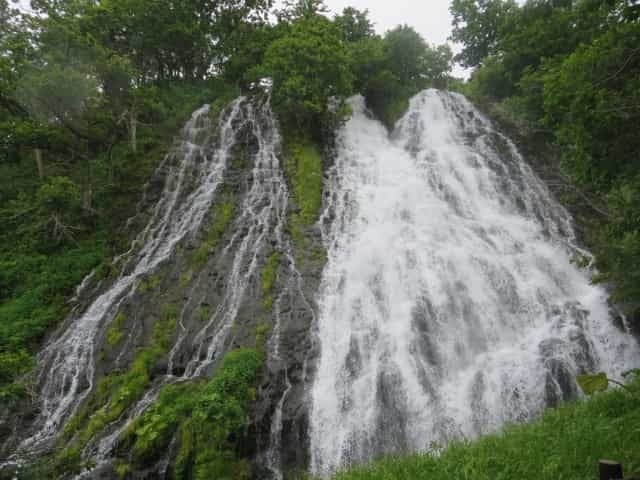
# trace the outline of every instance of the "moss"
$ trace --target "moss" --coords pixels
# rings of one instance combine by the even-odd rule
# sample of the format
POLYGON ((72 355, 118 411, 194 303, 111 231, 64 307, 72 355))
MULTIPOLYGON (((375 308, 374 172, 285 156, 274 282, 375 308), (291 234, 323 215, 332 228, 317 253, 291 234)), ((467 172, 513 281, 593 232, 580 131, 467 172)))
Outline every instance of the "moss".
POLYGON ((200 309, 199 310, 198 316, 201 322, 205 322, 209 320, 210 316, 210 309, 208 305, 201 305, 200 309))
POLYGON ((215 248, 227 229, 231 222, 235 211, 235 204, 230 201, 224 201, 216 204, 213 210, 213 220, 208 230, 206 239, 195 251, 192 258, 192 263, 195 269, 201 269, 206 263, 209 257, 210 252, 215 248))
POLYGON ((67 443, 66 447, 56 457, 56 461, 61 461, 75 449, 85 445, 89 440, 102 431, 107 425, 116 420, 135 402, 141 398, 151 382, 151 372, 155 364, 170 348, 172 336, 177 322, 178 310, 176 306, 170 305, 165 308, 163 317, 155 323, 150 344, 140 349, 126 372, 109 374, 100 379, 92 395, 83 408, 67 423, 61 438, 62 444, 67 443))
POLYGON ((281 256, 279 252, 274 252, 268 259, 262 273, 262 286, 263 304, 266 310, 271 310, 273 303, 273 292, 277 276, 277 272, 280 264, 281 256))
POLYGON ((288 143, 288 156, 286 164, 286 171, 293 187, 293 195, 298 208, 297 221, 302 225, 310 225, 316 221, 321 207, 323 184, 323 174, 322 159, 317 147, 309 141, 299 141, 288 143))
POLYGON ((138 287, 138 292, 142 294, 156 290, 159 286, 161 282, 161 276, 157 274, 154 274, 146 278, 141 281, 138 287))
POLYGON ((131 465, 127 463, 123 462, 118 462, 115 468, 116 473, 119 479, 125 479, 131 472, 131 465))
POLYGON ((267 335, 269 331, 269 326, 265 323, 261 321, 256 328, 256 345, 258 349, 263 350, 266 342, 267 335))
POLYGON ((316 221, 319 215, 322 203, 323 181, 323 170, 322 159, 318 149, 312 141, 298 139, 289 142, 287 147, 288 155, 285 165, 286 174, 291 184, 293 200, 298 210, 290 218, 287 226, 287 230, 292 239, 299 263, 302 259, 302 254, 306 249, 305 229, 316 221))
POLYGON ((119 313, 114 319, 109 327, 107 331, 106 337, 108 345, 112 347, 116 345, 120 342, 124 335, 123 329, 126 322, 126 317, 123 313, 119 313))
POLYGON ((185 287, 189 285, 193 278, 194 273, 192 269, 189 269, 180 275, 179 283, 180 287, 185 287))

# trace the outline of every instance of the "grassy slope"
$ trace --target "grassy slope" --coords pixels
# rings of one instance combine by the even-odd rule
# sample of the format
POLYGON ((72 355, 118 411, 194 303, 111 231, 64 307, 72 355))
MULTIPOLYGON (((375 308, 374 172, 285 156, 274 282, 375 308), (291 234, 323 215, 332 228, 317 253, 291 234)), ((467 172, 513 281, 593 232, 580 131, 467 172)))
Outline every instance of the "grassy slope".
POLYGON ((620 390, 600 394, 584 402, 578 402, 547 411, 540 420, 532 424, 507 427, 503 434, 484 437, 476 441, 455 443, 444 450, 439 458, 428 455, 415 455, 404 458, 390 458, 356 470, 336 475, 335 480, 380 480, 407 479, 450 480, 455 479, 486 480, 558 480, 567 479, 584 480, 597 478, 597 461, 603 458, 613 459, 622 463, 627 476, 640 472, 640 378, 630 386, 631 392, 620 390))

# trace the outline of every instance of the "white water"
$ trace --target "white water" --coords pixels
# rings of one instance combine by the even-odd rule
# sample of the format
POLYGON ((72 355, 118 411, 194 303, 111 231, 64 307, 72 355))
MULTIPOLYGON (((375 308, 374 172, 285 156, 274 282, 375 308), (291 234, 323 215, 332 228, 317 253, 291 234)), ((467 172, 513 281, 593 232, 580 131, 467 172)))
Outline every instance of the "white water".
POLYGON ((229 150, 235 142, 234 122, 238 115, 241 98, 231 105, 229 114, 220 118, 218 148, 211 154, 205 150, 213 130, 209 117, 209 107, 205 106, 195 112, 185 127, 177 144, 158 169, 168 169, 166 185, 147 225, 134 242, 130 251, 115 260, 124 264, 119 278, 82 313, 68 320, 61 335, 41 352, 38 359, 40 389, 42 404, 38 432, 23 442, 22 447, 32 450, 54 438, 64 422, 92 389, 95 368, 94 351, 100 332, 115 316, 120 305, 134 294, 140 281, 170 257, 175 247, 182 239, 197 232, 210 206, 225 169, 229 150))
MULTIPOLYGON (((221 254, 233 256, 231 268, 224 281, 225 288, 224 295, 211 316, 195 337, 192 359, 188 362, 184 376, 188 378, 199 376, 223 354, 231 336, 231 331, 243 300, 249 283, 258 270, 260 258, 264 253, 271 234, 281 232, 284 226, 288 201, 288 193, 278 157, 280 153, 280 138, 274 116, 268 101, 259 106, 249 102, 244 106, 246 118, 258 147, 253 159, 254 163, 251 178, 251 185, 240 206, 233 224, 231 238, 221 254)), ((173 350, 172 355, 184 340, 180 338, 173 350)), ((275 248, 285 249, 279 241, 275 248)))
POLYGON ((545 405, 576 395, 575 373, 604 370, 615 375, 639 363, 637 342, 611 324, 605 291, 590 284, 588 276, 571 263, 573 235, 569 215, 550 196, 510 143, 496 135, 488 121, 461 96, 429 90, 417 95, 390 138, 381 124, 366 115, 362 98, 352 99, 353 116, 339 133, 337 161, 330 175, 328 204, 323 218, 334 219, 323 233, 329 256, 318 298, 320 306, 318 327, 321 355, 311 395, 311 470, 320 475, 388 453, 425 450, 455 437, 472 437, 498 428, 506 422, 531 420, 545 405))

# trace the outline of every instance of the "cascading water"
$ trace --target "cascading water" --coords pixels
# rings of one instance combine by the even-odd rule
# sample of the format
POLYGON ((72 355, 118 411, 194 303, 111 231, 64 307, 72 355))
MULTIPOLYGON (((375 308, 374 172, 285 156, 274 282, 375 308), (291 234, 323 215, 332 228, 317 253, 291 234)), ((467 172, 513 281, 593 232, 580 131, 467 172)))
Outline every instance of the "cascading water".
MULTIPOLYGON (((85 309, 67 320, 59 336, 40 355, 40 380, 42 396, 42 416, 35 424, 43 428, 21 445, 21 451, 32 453, 47 449, 64 424, 92 390, 95 374, 96 350, 105 331, 117 313, 140 297, 135 297, 140 282, 170 260, 178 264, 181 253, 194 243, 221 186, 239 192, 235 214, 217 254, 210 252, 208 268, 203 268, 182 294, 185 301, 180 312, 176 339, 168 355, 166 371, 156 374, 146 393, 126 409, 121 416, 83 445, 82 456, 93 465, 75 478, 91 478, 113 460, 119 440, 128 427, 154 403, 165 385, 208 377, 225 352, 234 347, 238 315, 246 305, 254 302, 251 295, 259 278, 261 263, 272 250, 280 255, 279 289, 274 296, 271 335, 267 343, 268 373, 281 385, 271 390, 280 397, 272 412, 271 427, 259 459, 272 479, 282 478, 280 454, 284 405, 292 386, 287 373, 287 357, 280 351, 282 318, 291 319, 296 299, 301 299, 305 309, 312 310, 302 290, 302 278, 297 269, 290 240, 285 233, 289 194, 279 158, 281 151, 279 130, 268 100, 240 98, 232 103, 221 116, 217 128, 212 128, 208 106, 196 111, 187 125, 179 142, 158 169, 167 184, 148 223, 129 251, 113 261, 123 267, 118 279, 102 289, 102 293, 85 309), (236 170, 238 177, 229 179, 234 171, 231 166, 236 156, 248 153, 253 163, 248 175, 236 170), (215 304, 216 308, 208 318, 201 318, 202 304, 215 304), (220 293, 212 291, 209 279, 214 274, 220 276, 220 293)), ((115 361, 116 366, 136 344, 141 322, 135 322, 115 361)), ((158 465, 159 471, 168 469, 171 454, 167 452, 157 452, 164 457, 158 465)))
POLYGON ((470 437, 499 428, 503 423, 531 419, 547 405, 578 395, 573 377, 580 372, 604 370, 614 374, 638 364, 637 343, 611 323, 605 291, 589 283, 588 276, 571 263, 573 234, 569 215, 553 200, 510 143, 494 131, 489 122, 460 95, 427 90, 412 99, 410 108, 390 138, 383 126, 367 115, 362 97, 351 100, 354 115, 339 133, 337 159, 330 176, 324 240, 329 254, 319 294, 318 335, 322 352, 311 393, 312 403, 310 434, 312 472, 322 474, 385 454, 422 450, 456 437, 470 437))
POLYGON ((234 123, 239 115, 241 99, 231 105, 229 113, 221 118, 219 129, 219 146, 211 156, 205 150, 212 131, 208 105, 197 110, 186 125, 176 146, 159 167, 160 171, 168 169, 166 185, 146 227, 134 242, 130 251, 117 259, 125 261, 119 278, 83 312, 67 321, 61 335, 44 349, 38 358, 41 399, 41 419, 37 433, 23 442, 23 448, 32 449, 45 444, 55 436, 64 422, 92 389, 95 365, 94 352, 98 335, 103 327, 113 319, 122 303, 133 295, 142 278, 152 272, 172 254, 176 245, 184 238, 197 232, 213 200, 217 187, 222 179, 230 147, 235 143, 234 123))

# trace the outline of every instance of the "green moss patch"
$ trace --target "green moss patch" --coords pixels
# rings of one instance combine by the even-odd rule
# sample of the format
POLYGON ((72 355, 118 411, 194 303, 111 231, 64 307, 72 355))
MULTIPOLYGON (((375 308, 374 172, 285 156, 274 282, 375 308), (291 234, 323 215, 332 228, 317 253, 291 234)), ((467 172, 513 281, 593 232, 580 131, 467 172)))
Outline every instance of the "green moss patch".
POLYGON ((273 297, 276 278, 281 259, 281 254, 275 251, 268 259, 266 264, 262 272, 262 284, 263 304, 266 310, 271 310, 273 303, 273 297))
POLYGON ((124 335, 123 329, 126 322, 126 317, 123 313, 119 313, 114 319, 108 329, 106 334, 107 344, 112 347, 119 344, 124 335))

